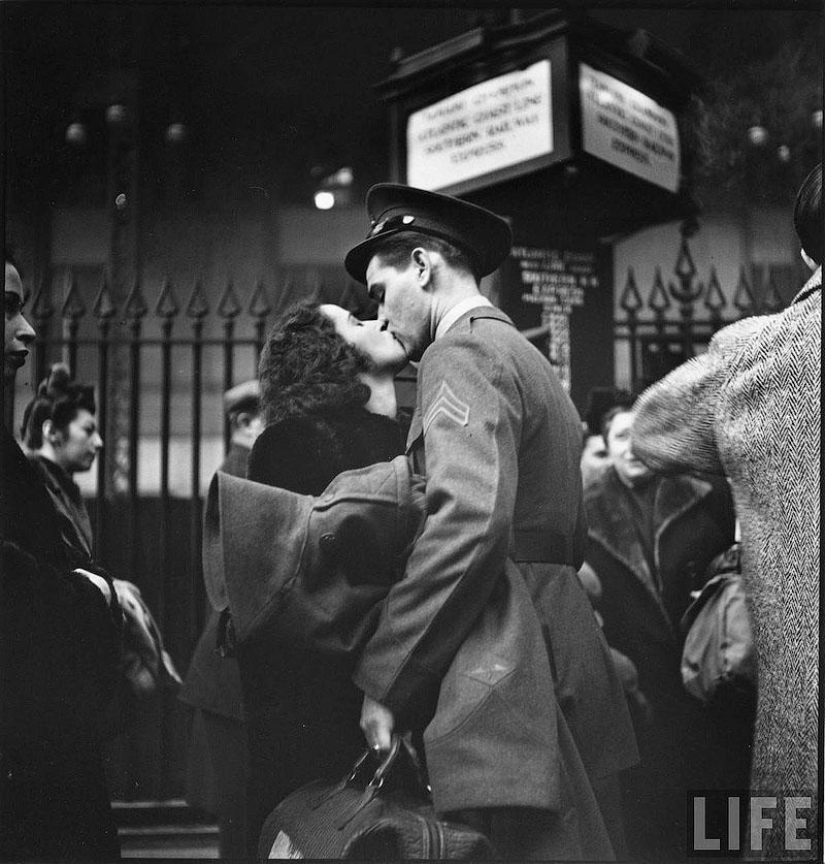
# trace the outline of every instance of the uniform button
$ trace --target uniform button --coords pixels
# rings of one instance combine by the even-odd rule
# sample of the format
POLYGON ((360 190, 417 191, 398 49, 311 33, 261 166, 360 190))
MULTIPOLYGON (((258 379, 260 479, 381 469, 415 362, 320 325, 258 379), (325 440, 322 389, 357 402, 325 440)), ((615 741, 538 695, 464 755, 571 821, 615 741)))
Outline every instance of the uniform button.
POLYGON ((336 539, 335 535, 331 533, 321 535, 320 540, 320 545, 322 550, 327 553, 332 553, 335 549, 336 543, 336 539))

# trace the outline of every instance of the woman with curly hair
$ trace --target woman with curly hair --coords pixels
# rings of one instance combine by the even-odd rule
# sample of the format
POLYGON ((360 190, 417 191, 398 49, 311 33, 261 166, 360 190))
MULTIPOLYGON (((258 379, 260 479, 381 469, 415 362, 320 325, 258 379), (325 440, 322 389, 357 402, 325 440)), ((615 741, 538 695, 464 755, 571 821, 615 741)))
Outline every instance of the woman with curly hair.
MULTIPOLYGON (((303 304, 289 311, 270 333, 260 362, 262 409, 267 426, 252 448, 248 478, 303 494, 319 495, 337 474, 393 458, 404 451, 402 431, 398 421, 393 377, 406 363, 406 351, 378 321, 361 321, 339 306, 303 304)), ((285 795, 305 783, 323 776, 337 778, 343 775, 365 747, 359 724, 362 694, 350 680, 351 668, 279 642, 276 637, 242 645, 238 655, 246 711, 250 758, 249 805, 250 819, 248 835, 253 852, 264 818, 285 795)))

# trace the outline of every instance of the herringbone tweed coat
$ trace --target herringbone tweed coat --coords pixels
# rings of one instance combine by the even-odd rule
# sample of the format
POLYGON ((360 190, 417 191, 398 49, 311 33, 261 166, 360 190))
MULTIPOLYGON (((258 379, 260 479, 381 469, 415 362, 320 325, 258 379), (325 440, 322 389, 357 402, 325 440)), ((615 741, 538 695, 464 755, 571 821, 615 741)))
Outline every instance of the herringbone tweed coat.
MULTIPOLYGON (((641 396, 633 429, 633 452, 658 471, 696 470, 726 474, 731 482, 742 533, 744 574, 751 602, 759 668, 759 699, 751 788, 772 795, 810 795, 815 809, 818 791, 817 770, 819 623, 820 497, 821 267, 785 311, 774 315, 746 319, 721 330, 713 339, 707 353, 684 364, 641 396)), ((783 826, 779 818, 765 840, 765 858, 794 857, 785 850, 783 826)), ((813 811, 807 824, 815 835, 819 815, 813 811)), ((818 860, 818 849, 802 853, 802 857, 818 860)))

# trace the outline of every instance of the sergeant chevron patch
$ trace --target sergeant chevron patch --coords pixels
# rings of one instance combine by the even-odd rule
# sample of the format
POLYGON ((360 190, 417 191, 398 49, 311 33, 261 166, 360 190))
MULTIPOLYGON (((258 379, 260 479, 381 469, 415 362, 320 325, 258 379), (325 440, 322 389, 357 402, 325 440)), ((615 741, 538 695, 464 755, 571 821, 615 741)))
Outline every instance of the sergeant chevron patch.
POLYGON ((425 416, 423 424, 423 430, 425 434, 431 424, 439 414, 443 414, 463 427, 469 423, 469 405, 458 398, 446 382, 442 381, 436 398, 425 416))

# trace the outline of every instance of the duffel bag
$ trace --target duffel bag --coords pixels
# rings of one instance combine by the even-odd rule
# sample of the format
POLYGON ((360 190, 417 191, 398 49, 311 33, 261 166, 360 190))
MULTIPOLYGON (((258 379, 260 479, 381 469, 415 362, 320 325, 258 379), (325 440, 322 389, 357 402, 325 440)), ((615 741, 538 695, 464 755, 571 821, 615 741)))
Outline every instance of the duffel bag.
POLYGON ((437 819, 427 789, 407 742, 394 735, 391 748, 375 769, 377 758, 369 748, 359 759, 348 776, 339 782, 317 781, 307 784, 286 797, 266 819, 259 839, 258 856, 263 859, 354 859, 380 861, 405 860, 492 860, 495 856, 492 846, 484 835, 468 827, 437 819), (372 774, 368 783, 363 780, 372 774))

